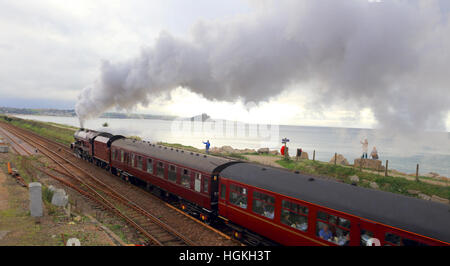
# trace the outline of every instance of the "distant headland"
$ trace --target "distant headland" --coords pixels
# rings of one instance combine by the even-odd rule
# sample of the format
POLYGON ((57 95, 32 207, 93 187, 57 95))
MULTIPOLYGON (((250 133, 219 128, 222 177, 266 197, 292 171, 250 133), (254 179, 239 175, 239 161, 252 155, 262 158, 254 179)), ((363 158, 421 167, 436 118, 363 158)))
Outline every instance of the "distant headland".
MULTIPOLYGON (((74 109, 44 109, 22 108, 0 107, 0 113, 7 114, 32 115, 54 116, 73 117, 77 117, 76 113, 74 109)), ((144 114, 128 113, 108 112, 103 114, 98 118, 104 118, 127 119, 149 119, 168 120, 172 120, 180 118, 178 116, 160 115, 144 114)), ((199 115, 181 119, 188 119, 192 121, 197 120, 205 121, 211 117, 205 113, 199 115)))

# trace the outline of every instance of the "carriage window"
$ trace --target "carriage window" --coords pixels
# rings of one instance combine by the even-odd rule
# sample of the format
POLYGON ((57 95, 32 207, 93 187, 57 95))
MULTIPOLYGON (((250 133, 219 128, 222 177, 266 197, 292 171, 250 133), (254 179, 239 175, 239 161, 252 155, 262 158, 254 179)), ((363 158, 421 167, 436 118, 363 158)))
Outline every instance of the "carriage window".
POLYGON ((362 246, 367 246, 367 244, 369 240, 370 239, 374 237, 374 233, 370 231, 362 229, 360 235, 361 235, 360 244, 362 246))
POLYGON ((137 168, 141 170, 143 169, 143 161, 141 156, 137 156, 137 168))
POLYGON ((334 243, 342 246, 344 245, 348 245, 350 240, 350 222, 346 219, 329 214, 324 212, 318 211, 317 218, 318 222, 317 223, 317 230, 316 234, 321 238, 334 243))
POLYGON ((195 191, 200 192, 201 188, 201 174, 199 173, 195 173, 194 185, 195 191))
POLYGON ((133 152, 131 155, 131 166, 134 167, 135 167, 135 155, 133 152))
POLYGON ((268 218, 273 219, 274 217, 274 207, 275 199, 274 197, 260 192, 254 191, 253 194, 253 212, 264 216, 268 218))
POLYGON ((113 148, 111 152, 112 156, 112 160, 115 160, 115 154, 116 150, 114 149, 113 148))
POLYGON ((403 238, 395 234, 391 233, 386 233, 385 236, 385 241, 388 242, 384 245, 391 246, 393 245, 398 246, 428 246, 427 244, 423 243, 413 240, 407 238, 403 238))
POLYGON ((203 188, 203 192, 207 193, 208 191, 209 185, 208 178, 204 178, 203 188))
POLYGON ((220 198, 224 200, 226 199, 226 186, 225 184, 221 184, 221 191, 220 198))
POLYGON ((247 192, 246 188, 241 187, 236 185, 230 185, 230 189, 229 200, 230 203, 238 206, 244 209, 248 208, 247 207, 247 192))
POLYGON ((172 165, 169 166, 168 177, 169 181, 176 182, 176 167, 172 165))
POLYGON ((181 183, 184 187, 189 188, 190 188, 190 182, 191 180, 189 170, 185 169, 183 169, 183 173, 181 177, 181 183))
POLYGON ((125 152, 124 155, 125 159, 125 163, 128 164, 129 164, 130 160, 129 159, 129 154, 125 152))
POLYGON ((308 212, 309 212, 308 208, 292 202, 285 200, 282 201, 281 222, 287 225, 303 231, 306 231, 308 227, 308 212))
POLYGON ((385 244, 387 245, 401 245, 401 237, 397 235, 390 233, 386 233, 385 236, 385 241, 387 242, 389 242, 385 244))
POLYGON ((121 149, 121 161, 123 164, 124 160, 124 153, 121 149))
POLYGON ((402 242, 404 246, 428 246, 427 244, 419 242, 405 238, 402 238, 402 242))
POLYGON ((147 172, 151 174, 153 174, 153 164, 152 159, 147 159, 147 172))
POLYGON ((158 162, 157 167, 157 176, 162 177, 163 179, 164 175, 164 166, 162 162, 158 162))

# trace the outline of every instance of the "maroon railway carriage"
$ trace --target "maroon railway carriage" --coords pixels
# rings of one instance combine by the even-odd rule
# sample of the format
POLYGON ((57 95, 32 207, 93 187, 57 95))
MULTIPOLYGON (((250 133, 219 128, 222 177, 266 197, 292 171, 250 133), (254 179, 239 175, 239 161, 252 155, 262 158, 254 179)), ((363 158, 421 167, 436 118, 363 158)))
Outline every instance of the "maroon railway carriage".
POLYGON ((108 170, 110 169, 111 157, 110 147, 113 142, 118 139, 125 138, 124 136, 118 135, 111 135, 113 134, 102 132, 104 133, 99 134, 93 138, 93 153, 94 163, 98 166, 102 168, 104 168, 108 170))
POLYGON ((256 233, 283 245, 366 245, 369 240, 373 243, 375 237, 382 245, 410 245, 414 246, 437 245, 450 245, 450 206, 381 191, 373 190, 290 172, 249 163, 238 163, 225 168, 220 175, 219 216, 233 224, 236 237, 242 237, 256 233), (321 238, 320 234, 324 235, 325 226, 329 228, 328 241, 321 238))
POLYGON ((391 193, 368 189, 259 165, 230 160, 157 145, 93 131, 76 131, 74 151, 90 161, 96 161, 99 166, 107 165, 113 174, 121 176, 135 184, 144 185, 149 189, 176 196, 180 201, 184 210, 205 220, 221 217, 235 232, 235 236, 253 245, 278 243, 284 245, 364 245, 377 240, 383 245, 450 245, 450 209, 447 205, 422 200, 391 193), (324 234, 325 227, 329 227, 328 234, 324 234))
POLYGON ((183 210, 199 216, 204 220, 208 219, 212 212, 217 209, 217 202, 218 180, 212 177, 217 168, 227 164, 229 160, 225 159, 178 149, 161 146, 142 141, 127 139, 118 139, 111 144, 111 170, 114 174, 123 176, 135 183, 139 183, 145 185, 151 189, 155 188, 163 192, 173 194, 181 200, 183 210))

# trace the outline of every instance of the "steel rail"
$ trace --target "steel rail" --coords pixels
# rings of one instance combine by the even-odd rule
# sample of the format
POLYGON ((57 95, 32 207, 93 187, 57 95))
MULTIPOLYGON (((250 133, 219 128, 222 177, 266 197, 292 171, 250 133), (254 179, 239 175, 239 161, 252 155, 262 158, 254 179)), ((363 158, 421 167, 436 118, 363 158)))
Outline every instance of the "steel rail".
MULTIPOLYGON (((8 138, 10 140, 26 153, 26 154, 31 155, 31 154, 26 148, 25 149, 23 145, 18 143, 11 137, 10 137, 2 127, 0 127, 0 128, 3 132, 6 138, 8 138)), ((16 152, 17 153, 20 155, 22 154, 12 145, 11 146, 16 152)))
MULTIPOLYGON (((92 194, 85 191, 84 193, 80 192, 83 190, 78 189, 72 184, 46 172, 46 174, 72 188, 73 188, 84 195, 99 203, 108 209, 114 212, 119 216, 124 219, 133 226, 137 229, 153 242, 157 244, 162 246, 163 244, 155 238, 144 229, 136 223, 130 218, 121 212, 115 205, 98 193, 95 189, 85 182, 76 176, 70 173, 70 171, 64 166, 61 163, 57 162, 55 158, 47 153, 40 150, 40 152, 47 156, 70 174, 70 176, 79 182, 89 190, 92 194)), ((41 144, 35 143, 39 145, 41 144)))
MULTIPOLYGON (((29 134, 46 142, 50 142, 50 144, 54 144, 59 147, 63 147, 65 152, 69 151, 68 153, 73 156, 73 151, 67 147, 58 142, 56 142, 52 140, 28 130, 22 128, 16 127, 11 125, 12 127, 17 129, 18 130, 29 134)), ((156 200, 161 201, 166 205, 177 211, 181 214, 193 220, 203 226, 217 233, 216 230, 205 224, 197 220, 192 218, 193 217, 189 215, 184 212, 183 212, 178 208, 172 206, 166 203, 159 198, 151 194, 148 194, 152 199, 156 200)), ((59 173, 59 174, 67 176, 67 174, 57 169, 51 169, 54 171, 59 173)), ((241 242, 237 241, 229 236, 226 236, 225 239, 230 239, 237 242, 238 244, 243 245, 241 242)), ((219 233, 219 235, 222 235, 224 233, 219 233)), ((109 195, 113 197, 115 196, 113 195, 109 195)))
POLYGON ((68 153, 72 153, 72 151, 66 146, 61 143, 60 143, 49 138, 38 134, 30 130, 24 129, 20 127, 9 124, 4 122, 0 122, 2 124, 10 128, 13 127, 17 130, 23 131, 26 132, 26 133, 45 140, 46 141, 58 146, 68 153))
MULTIPOLYGON (((144 210, 133 202, 125 198, 121 195, 117 193, 107 185, 102 182, 88 173, 83 169, 76 165, 72 162, 53 151, 40 144, 28 137, 24 136, 16 131, 12 130, 18 135, 37 145, 50 152, 62 159, 88 176, 93 180, 101 185, 111 191, 106 191, 97 187, 100 190, 119 201, 150 219, 156 224, 177 237, 187 244, 190 245, 195 245, 195 243, 183 236, 175 230, 167 225, 151 214, 144 210)), ((73 178, 78 179, 72 173, 72 172, 55 159, 55 158, 47 153, 42 151, 40 148, 39 150, 62 168, 73 178)), ((95 189, 91 188, 93 191, 95 193, 106 201, 95 189)), ((91 187, 83 181, 77 180, 87 186, 91 187)))
MULTIPOLYGON (((36 168, 42 172, 63 184, 66 186, 71 188, 75 190, 79 193, 100 204, 107 208, 108 210, 112 211, 132 225, 142 233, 153 242, 157 244, 158 245, 163 246, 163 244, 151 235, 143 228, 136 223, 130 218, 128 217, 124 214, 117 208, 112 205, 106 204, 88 192, 81 189, 72 183, 69 182, 52 174, 44 169, 40 168, 36 168)), ((100 196, 102 199, 106 201, 105 199, 100 196)))

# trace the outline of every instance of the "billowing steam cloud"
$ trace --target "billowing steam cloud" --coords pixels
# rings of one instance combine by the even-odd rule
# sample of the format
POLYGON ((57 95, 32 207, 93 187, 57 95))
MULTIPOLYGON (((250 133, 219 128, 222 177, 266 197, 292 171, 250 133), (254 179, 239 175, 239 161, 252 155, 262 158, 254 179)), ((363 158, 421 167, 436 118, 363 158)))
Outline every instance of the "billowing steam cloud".
POLYGON ((450 105, 450 27, 448 16, 440 10, 439 2, 430 0, 410 1, 385 1, 378 3, 362 0, 334 0, 280 1, 276 0, 261 8, 254 14, 231 21, 210 23, 202 22, 195 25, 189 39, 183 40, 166 33, 161 33, 154 46, 142 50, 137 57, 125 62, 115 63, 103 62, 100 77, 93 85, 84 89, 80 95, 75 109, 81 121, 98 115, 112 107, 130 108, 140 103, 146 105, 155 96, 181 86, 200 94, 209 99, 232 101, 239 99, 250 101, 261 101, 277 95, 284 89, 295 84, 316 84, 317 95, 322 104, 331 104, 344 99, 359 107, 370 106, 381 126, 389 128, 445 128, 445 119, 450 105))

